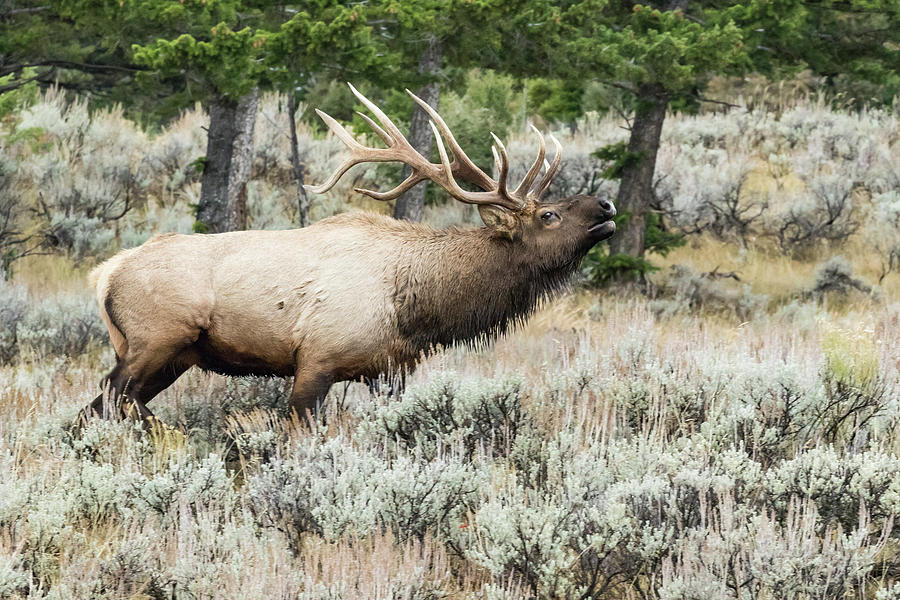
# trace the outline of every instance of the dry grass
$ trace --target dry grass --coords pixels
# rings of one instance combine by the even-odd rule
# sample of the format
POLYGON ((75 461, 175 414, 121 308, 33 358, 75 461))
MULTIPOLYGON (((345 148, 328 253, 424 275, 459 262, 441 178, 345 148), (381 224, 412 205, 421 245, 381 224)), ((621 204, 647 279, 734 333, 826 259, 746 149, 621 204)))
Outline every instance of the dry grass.
MULTIPOLYGON (((693 237, 686 246, 674 249, 665 257, 653 257, 652 262, 664 270, 674 265, 686 265, 701 273, 717 272, 724 274, 734 272, 740 279, 740 284, 749 284, 751 292, 768 295, 776 305, 798 297, 813 286, 816 270, 827 257, 841 254, 853 265, 853 273, 873 285, 878 282, 882 266, 879 257, 873 253, 862 235, 855 235, 839 248, 824 249, 817 253, 818 257, 801 259, 779 252, 775 248, 753 247, 745 248, 707 236, 693 237)), ((887 275, 880 284, 879 291, 883 300, 900 297, 900 272, 895 272, 887 275)))
POLYGON ((94 265, 87 261, 77 265, 73 264, 72 260, 63 256, 50 255, 46 256, 32 256, 21 260, 16 266, 14 282, 24 285, 34 294, 40 297, 47 296, 62 292, 88 291, 87 274, 94 265))

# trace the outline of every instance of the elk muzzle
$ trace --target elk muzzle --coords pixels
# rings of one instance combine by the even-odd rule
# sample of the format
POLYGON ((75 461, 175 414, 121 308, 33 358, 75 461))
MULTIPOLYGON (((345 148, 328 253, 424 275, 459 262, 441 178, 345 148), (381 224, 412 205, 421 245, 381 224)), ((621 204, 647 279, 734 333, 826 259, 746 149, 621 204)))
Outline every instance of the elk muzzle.
POLYGON ((616 232, 616 224, 612 219, 616 216, 617 212, 613 203, 609 200, 601 199, 598 204, 599 212, 599 217, 597 221, 588 228, 588 232, 595 243, 609 238, 616 232))

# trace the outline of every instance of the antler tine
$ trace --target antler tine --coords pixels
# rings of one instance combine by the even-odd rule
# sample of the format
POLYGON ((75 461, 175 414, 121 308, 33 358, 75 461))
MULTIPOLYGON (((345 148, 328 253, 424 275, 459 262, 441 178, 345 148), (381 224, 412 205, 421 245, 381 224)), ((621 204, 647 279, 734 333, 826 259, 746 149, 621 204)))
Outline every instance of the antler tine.
MULTIPOLYGON (((500 193, 498 189, 482 192, 470 192, 461 188, 454 178, 448 155, 441 136, 435 123, 431 120, 430 124, 436 140, 441 161, 444 168, 440 184, 457 199, 464 202, 474 204, 492 204, 502 206, 508 209, 515 210, 520 207, 509 197, 500 193)), ((499 188, 498 183, 493 183, 499 188)))
POLYGON ((386 201, 395 199, 419 183, 429 178, 424 174, 414 171, 409 177, 396 187, 386 192, 381 192, 360 188, 354 188, 354 191, 368 196, 374 199, 382 201, 386 201))
POLYGON ((355 111, 357 115, 364 119, 369 126, 382 138, 384 142, 390 146, 393 142, 391 138, 388 133, 377 124, 369 117, 363 113, 359 111, 355 111))
POLYGON ((332 132, 346 145, 353 151, 365 149, 359 142, 358 143, 344 127, 328 114, 316 108, 315 111, 319 117, 323 120, 332 132))
POLYGON ((540 202, 541 198, 548 188, 558 169, 561 161, 562 151, 562 146, 555 136, 551 134, 549 139, 554 143, 556 150, 554 158, 551 164, 547 167, 547 171, 537 186, 534 191, 533 198, 535 202, 540 202))
POLYGON ((347 132, 345 128, 329 115, 316 108, 316 112, 334 134, 346 145, 350 148, 352 154, 331 176, 327 181, 318 186, 304 185, 304 188, 313 193, 320 194, 326 192, 331 189, 345 172, 353 166, 366 160, 364 154, 367 149, 360 144, 347 132))
POLYGON ((546 150, 545 141, 543 136, 539 130, 532 124, 529 125, 538 136, 540 145, 538 155, 531 167, 519 185, 513 193, 514 196, 526 198, 530 191, 535 179, 539 173, 544 161, 546 150))
POLYGON ((406 89, 407 94, 425 111, 436 125, 441 134, 445 137, 454 157, 454 162, 459 165, 458 173, 466 180, 487 190, 496 183, 469 158, 460 146, 444 120, 436 110, 408 89, 406 89))
MULTIPOLYGON (((355 88, 349 81, 348 85, 353 93, 378 119, 392 140, 391 145, 401 140, 406 143, 406 139, 390 118, 377 106, 355 88)), ((405 144, 408 146, 408 142, 405 144)))
POLYGON ((454 192, 458 191, 460 195, 464 195, 467 193, 458 184, 454 179, 449 159, 440 134, 434 121, 428 121, 431 127, 437 144, 441 162, 445 170, 446 182, 449 186, 448 191, 454 192))
POLYGON ((494 159, 494 163, 495 169, 499 174, 501 167, 500 158, 496 146, 492 145, 491 148, 492 155, 494 159))
POLYGON ((346 171, 361 161, 353 159, 348 159, 329 177, 327 181, 317 186, 308 184, 304 184, 304 189, 311 193, 320 194, 327 192, 337 183, 346 171))
POLYGON ((491 131, 490 134, 496 143, 496 147, 492 145, 492 152, 498 165, 498 191, 505 196, 509 196, 507 188, 507 180, 509 169, 509 164, 508 155, 504 145, 500 139, 491 131), (499 156, 497 149, 499 147, 499 156))

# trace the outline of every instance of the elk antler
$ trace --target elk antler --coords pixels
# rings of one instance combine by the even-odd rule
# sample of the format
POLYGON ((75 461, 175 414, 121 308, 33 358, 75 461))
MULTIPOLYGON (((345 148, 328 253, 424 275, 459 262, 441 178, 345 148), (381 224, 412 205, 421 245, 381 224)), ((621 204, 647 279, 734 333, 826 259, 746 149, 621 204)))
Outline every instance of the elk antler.
POLYGON ((321 186, 304 186, 312 193, 323 193, 331 189, 350 167, 365 162, 402 162, 412 168, 412 174, 396 187, 386 192, 355 188, 356 191, 378 200, 393 200, 427 178, 444 188, 453 197, 465 203, 497 205, 516 212, 521 211, 529 204, 537 204, 558 169, 562 149, 556 138, 550 136, 556 147, 556 154, 552 164, 547 165, 544 159, 546 152, 544 138, 532 125, 540 140, 539 155, 519 186, 511 193, 507 186, 509 163, 506 150, 499 138, 491 133, 496 145, 492 147, 499 178, 493 179, 478 167, 465 153, 440 115, 430 106, 410 91, 405 90, 429 115, 441 160, 441 164, 434 164, 414 149, 387 115, 353 86, 348 83, 352 92, 377 118, 381 126, 364 114, 357 112, 387 144, 387 148, 366 147, 358 142, 332 117, 317 109, 317 113, 334 133, 350 149, 350 155, 321 186), (457 177, 482 189, 479 193, 465 190, 456 181, 457 177), (548 170, 537 186, 532 189, 535 178, 544 164, 548 170), (453 155, 452 163, 444 145, 445 138, 453 155))

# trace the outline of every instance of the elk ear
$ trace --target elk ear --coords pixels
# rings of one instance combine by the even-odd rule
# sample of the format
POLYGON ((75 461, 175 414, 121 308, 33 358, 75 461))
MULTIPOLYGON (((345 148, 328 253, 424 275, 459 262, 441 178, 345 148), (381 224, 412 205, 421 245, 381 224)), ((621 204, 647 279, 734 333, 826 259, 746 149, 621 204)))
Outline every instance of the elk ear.
POLYGON ((518 239, 521 235, 521 226, 519 218, 508 210, 496 205, 484 204, 478 205, 479 214, 486 226, 496 233, 511 240, 518 239))

